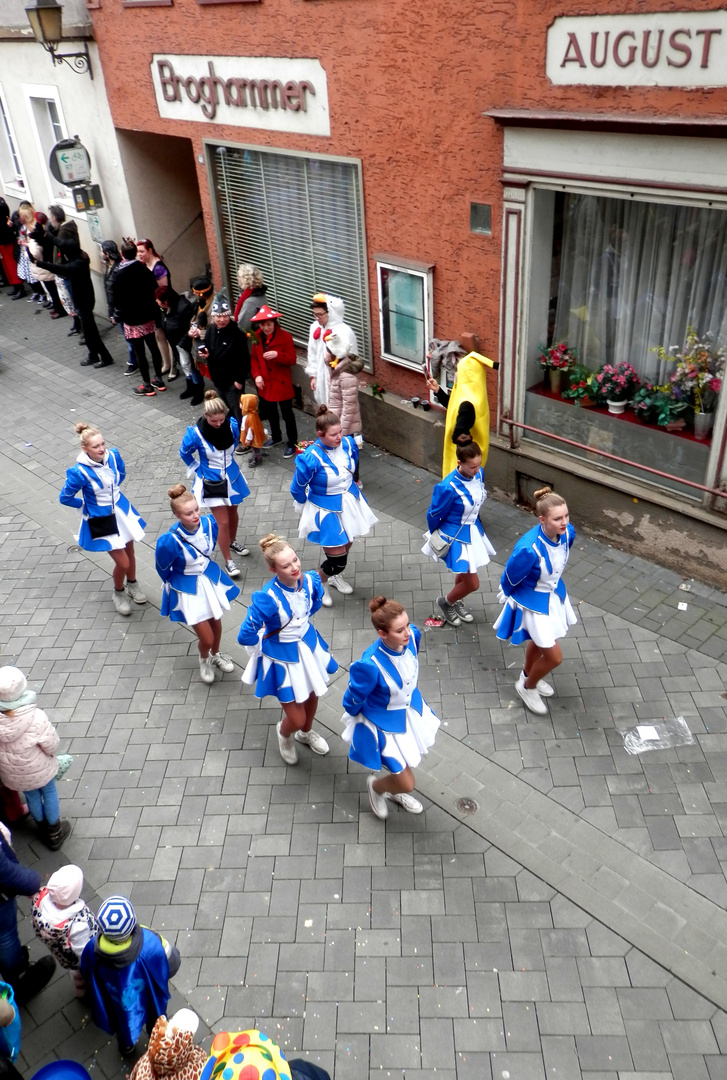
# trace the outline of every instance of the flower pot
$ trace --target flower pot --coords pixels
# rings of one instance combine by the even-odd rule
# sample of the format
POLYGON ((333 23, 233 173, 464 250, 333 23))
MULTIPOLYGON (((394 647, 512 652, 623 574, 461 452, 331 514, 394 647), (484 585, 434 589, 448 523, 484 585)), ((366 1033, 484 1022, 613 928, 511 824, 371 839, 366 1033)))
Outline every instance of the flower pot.
POLYGON ((594 399, 590 397, 584 397, 576 401, 576 404, 583 408, 593 407, 597 404, 594 399))
POLYGON ((548 370, 548 378, 550 391, 554 393, 561 393, 561 387, 562 369, 550 368, 548 370))
POLYGON ((607 398, 608 411, 613 414, 620 415, 624 413, 626 408, 627 400, 615 401, 607 398))
POLYGON ((706 440, 711 433, 714 421, 714 412, 694 412, 694 434, 696 439, 701 440, 706 440))

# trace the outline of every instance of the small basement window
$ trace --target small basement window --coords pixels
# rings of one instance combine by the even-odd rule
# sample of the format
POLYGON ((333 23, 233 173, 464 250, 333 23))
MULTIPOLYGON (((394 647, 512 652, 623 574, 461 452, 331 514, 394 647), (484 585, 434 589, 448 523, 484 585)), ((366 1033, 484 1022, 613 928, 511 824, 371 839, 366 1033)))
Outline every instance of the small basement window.
POLYGON ((470 232, 486 235, 492 235, 491 221, 492 219, 491 210, 491 205, 472 202, 470 204, 470 232))

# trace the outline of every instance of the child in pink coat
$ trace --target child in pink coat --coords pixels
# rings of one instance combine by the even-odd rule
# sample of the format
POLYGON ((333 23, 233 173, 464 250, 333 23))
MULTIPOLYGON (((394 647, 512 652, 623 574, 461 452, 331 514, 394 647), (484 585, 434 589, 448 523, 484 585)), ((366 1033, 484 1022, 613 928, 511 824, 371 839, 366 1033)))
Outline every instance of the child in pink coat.
POLYGON ((59 765, 56 755, 60 740, 56 731, 44 712, 35 706, 36 694, 28 689, 26 677, 18 668, 11 666, 0 667, 0 782, 10 789, 23 791, 31 814, 35 820, 41 840, 52 850, 58 850, 70 833, 70 824, 60 819, 58 797, 55 780, 59 765))

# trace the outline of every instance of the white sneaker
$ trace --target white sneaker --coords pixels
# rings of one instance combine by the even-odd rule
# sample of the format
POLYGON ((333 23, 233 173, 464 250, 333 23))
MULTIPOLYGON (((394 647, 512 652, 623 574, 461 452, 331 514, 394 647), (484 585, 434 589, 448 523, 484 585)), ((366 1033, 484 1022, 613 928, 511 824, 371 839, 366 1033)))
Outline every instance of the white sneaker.
POLYGON ((470 623, 474 621, 474 616, 464 605, 463 600, 457 600, 452 606, 457 614, 463 622, 470 623))
POLYGON ((225 571, 229 577, 234 578, 240 576, 240 570, 232 559, 226 560, 224 565, 225 571))
POLYGON ((209 656, 205 658, 200 657, 199 661, 200 675, 202 681, 207 684, 212 684, 215 680, 212 657, 209 656))
POLYGON ((516 691, 523 701, 527 709, 536 714, 545 716, 548 712, 548 707, 542 700, 539 693, 536 689, 529 689, 525 687, 525 680, 522 671, 515 685, 516 691))
POLYGON ((329 608, 333 606, 333 601, 330 594, 324 585, 322 601, 322 606, 329 608))
POLYGON ((143 604, 147 602, 146 596, 141 589, 137 581, 131 582, 127 581, 126 586, 126 592, 129 598, 137 604, 143 604))
POLYGON ((389 794, 387 792, 386 798, 397 803, 408 812, 414 814, 418 814, 422 813, 424 808, 421 802, 409 794, 405 793, 389 794))
POLYGON ((376 778, 375 774, 370 774, 367 779, 367 783, 370 805, 375 815, 381 819, 386 819, 388 816, 388 809, 386 796, 378 793, 374 790, 373 785, 376 778))
POLYGON ((282 719, 276 726, 279 750, 281 757, 286 764, 291 765, 297 764, 298 760, 298 755, 293 736, 286 737, 281 734, 281 729, 282 719))
POLYGON ((299 730, 295 734, 294 738, 299 742, 308 745, 313 752, 320 755, 324 755, 328 754, 330 748, 328 743, 320 734, 315 731, 304 732, 299 730))
POLYGON ((210 659, 213 665, 225 673, 230 673, 234 672, 234 664, 230 657, 229 657, 219 652, 216 654, 211 654, 210 659))
POLYGON ((250 553, 250 549, 243 545, 245 544, 241 544, 236 540, 230 542, 230 547, 232 551, 241 556, 248 556, 250 553))
POLYGON ((113 601, 115 609, 120 615, 127 616, 131 615, 131 605, 125 589, 118 591, 114 588, 113 597, 113 601))
POLYGON ((354 591, 352 586, 339 575, 329 576, 327 584, 331 585, 341 593, 346 595, 350 594, 354 591))
POLYGON ((544 680, 539 680, 536 687, 537 691, 541 696, 548 697, 552 696, 555 692, 552 686, 544 680))

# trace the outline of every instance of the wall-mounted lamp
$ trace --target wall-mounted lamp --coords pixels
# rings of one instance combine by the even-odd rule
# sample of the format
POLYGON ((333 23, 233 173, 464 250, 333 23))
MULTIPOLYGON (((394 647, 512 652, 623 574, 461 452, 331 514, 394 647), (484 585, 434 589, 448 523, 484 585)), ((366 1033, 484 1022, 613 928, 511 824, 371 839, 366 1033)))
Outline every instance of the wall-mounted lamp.
POLYGON ((56 51, 62 39, 62 9, 57 0, 35 0, 34 4, 25 8, 26 13, 35 38, 51 56, 54 66, 64 62, 75 71, 79 73, 88 73, 93 80, 93 74, 87 44, 83 42, 83 52, 60 54, 56 51))

